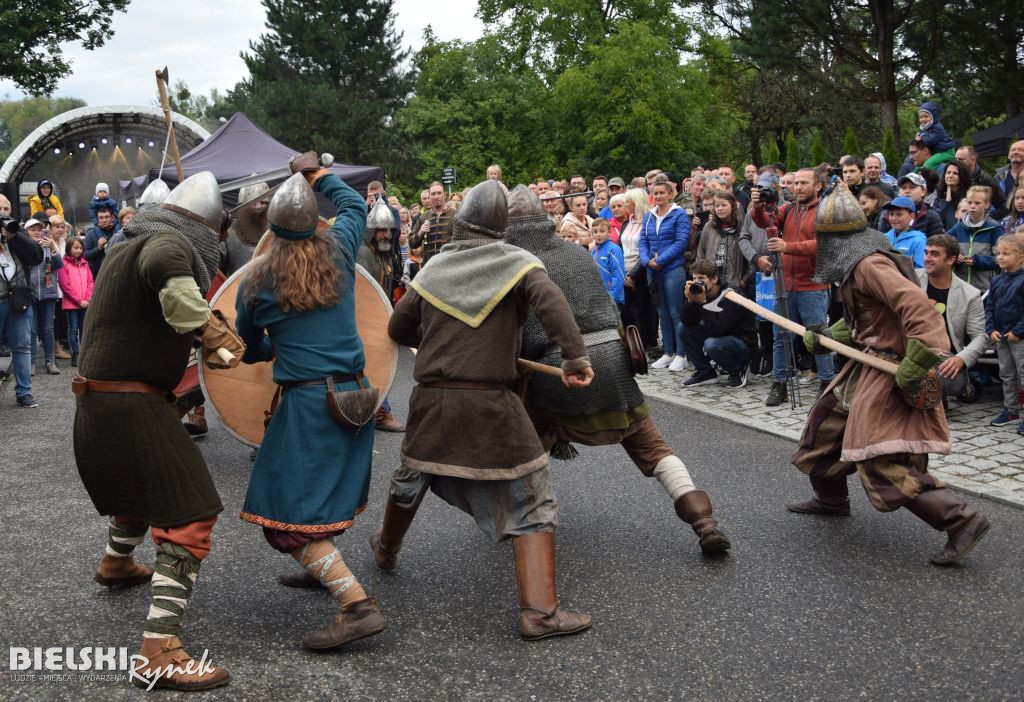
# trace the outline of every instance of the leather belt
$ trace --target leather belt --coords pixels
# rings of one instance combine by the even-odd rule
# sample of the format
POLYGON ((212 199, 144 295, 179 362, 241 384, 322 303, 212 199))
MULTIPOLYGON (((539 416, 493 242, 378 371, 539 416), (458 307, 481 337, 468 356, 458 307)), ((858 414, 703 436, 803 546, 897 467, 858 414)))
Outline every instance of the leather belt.
POLYGON ((427 383, 419 383, 420 387, 435 389, 452 389, 475 390, 501 390, 508 389, 508 385, 503 383, 474 382, 452 381, 438 381, 427 383))
MULTIPOLYGON (((326 385, 326 378, 322 378, 317 380, 297 381, 283 382, 278 384, 285 390, 300 387, 320 385, 326 385)), ((363 378, 363 373, 342 375, 340 374, 329 376, 333 383, 337 384, 357 381, 363 378)))
POLYGON ((76 376, 72 382, 72 391, 74 395, 82 395, 90 393, 127 393, 150 394, 159 396, 171 404, 177 400, 172 392, 147 383, 136 381, 109 381, 91 380, 81 376, 76 376))

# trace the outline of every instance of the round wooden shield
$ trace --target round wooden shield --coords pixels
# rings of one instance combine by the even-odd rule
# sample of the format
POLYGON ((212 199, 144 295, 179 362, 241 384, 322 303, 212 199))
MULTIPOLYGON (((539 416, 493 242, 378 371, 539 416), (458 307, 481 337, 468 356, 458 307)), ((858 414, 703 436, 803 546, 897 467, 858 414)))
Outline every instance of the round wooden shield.
MULTIPOLYGON (((203 363, 199 364, 200 383, 208 402, 215 408, 227 430, 236 438, 249 446, 258 447, 264 435, 264 422, 277 387, 273 380, 273 362, 251 364, 240 363, 236 368, 223 370, 207 368, 203 363)), ((371 385, 381 390, 378 408, 389 392, 397 370, 398 351, 387 332, 388 320, 391 314, 391 306, 385 293, 366 271, 357 263, 355 281, 355 305, 357 330, 363 343, 366 362, 364 373, 371 385)), ((211 302, 211 307, 221 311, 233 327, 236 314, 235 305, 241 279, 253 264, 249 263, 234 273, 221 287, 211 302)))

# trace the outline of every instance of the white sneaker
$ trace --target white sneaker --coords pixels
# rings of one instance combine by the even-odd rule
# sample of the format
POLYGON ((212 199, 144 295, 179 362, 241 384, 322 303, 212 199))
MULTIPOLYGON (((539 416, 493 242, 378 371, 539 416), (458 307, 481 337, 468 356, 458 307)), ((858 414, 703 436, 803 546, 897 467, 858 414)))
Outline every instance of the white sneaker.
POLYGON ((686 360, 685 356, 676 355, 672 360, 670 365, 668 367, 669 371, 676 372, 682 371, 686 369, 686 360))
POLYGON ((660 369, 667 368, 673 360, 673 356, 667 355, 663 355, 663 356, 653 363, 652 363, 650 367, 656 369, 660 369))

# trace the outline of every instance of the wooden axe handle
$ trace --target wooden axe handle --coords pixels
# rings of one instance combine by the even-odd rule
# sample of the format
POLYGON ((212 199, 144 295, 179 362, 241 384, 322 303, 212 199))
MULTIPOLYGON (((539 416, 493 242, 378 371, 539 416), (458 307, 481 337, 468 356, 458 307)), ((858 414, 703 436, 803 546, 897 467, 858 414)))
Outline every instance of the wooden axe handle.
MULTIPOLYGON (((822 346, 851 359, 895 376, 899 366, 894 363, 869 354, 841 343, 823 334, 817 334, 818 343, 822 346)), ((761 316, 782 328, 801 336, 807 331, 805 327, 774 312, 765 308, 729 289, 725 294, 725 298, 761 316)))
MULTIPOLYGON (((564 374, 561 369, 521 358, 517 358, 516 363, 521 368, 548 375, 555 377, 562 378, 564 374)), ((416 355, 418 349, 409 347, 413 354, 416 355)))

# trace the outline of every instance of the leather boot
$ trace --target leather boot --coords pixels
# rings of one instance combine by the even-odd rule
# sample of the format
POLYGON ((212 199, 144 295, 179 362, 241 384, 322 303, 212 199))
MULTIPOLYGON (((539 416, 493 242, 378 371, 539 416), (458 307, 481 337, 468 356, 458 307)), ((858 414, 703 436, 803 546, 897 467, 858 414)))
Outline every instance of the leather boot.
POLYGON ((948 489, 924 490, 913 500, 905 506, 909 511, 937 530, 944 531, 949 535, 947 542, 942 549, 929 558, 932 563, 938 565, 952 565, 964 557, 989 530, 990 524, 987 518, 948 490, 948 489))
POLYGON ((135 561, 133 557, 115 557, 105 553, 101 559, 94 580, 100 584, 112 588, 125 588, 150 582, 154 571, 150 568, 135 561))
POLYGON ((304 639, 303 644, 307 649, 320 650, 333 648, 380 633, 388 627, 374 597, 369 597, 344 607, 341 614, 336 615, 335 621, 326 628, 304 639))
POLYGON ((416 509, 409 509, 398 506, 390 497, 387 503, 383 522, 381 527, 376 530, 370 539, 375 561, 379 568, 390 571, 395 569, 397 557, 401 547, 404 536, 408 530, 416 514, 416 509))
POLYGON ((205 409, 203 405, 198 405, 189 412, 184 425, 190 436, 200 436, 208 433, 208 425, 205 416, 205 409))
POLYGON ((790 511, 798 513, 828 516, 849 516, 851 512, 846 479, 832 480, 809 476, 811 484, 815 494, 811 499, 801 502, 787 503, 786 507, 790 511))
POLYGON ((375 413, 375 428, 381 431, 399 433, 405 432, 405 426, 396 420, 393 415, 381 408, 375 413))
POLYGON ((55 347, 55 359, 66 360, 71 359, 71 354, 62 346, 60 342, 56 342, 55 347))
POLYGON ((322 588, 322 584, 319 580, 308 573, 304 568, 300 570, 296 570, 286 573, 278 574, 277 579, 280 584, 290 587, 297 588, 322 588))
POLYGON ((535 532, 525 536, 513 537, 513 543, 517 578, 520 596, 520 608, 519 629, 521 637, 526 640, 536 640, 554 636, 572 634, 590 628, 592 621, 590 615, 558 609, 558 602, 555 575, 555 536, 553 532, 535 532))
POLYGON ((151 683, 154 688, 163 688, 184 691, 197 691, 210 689, 228 684, 231 676, 226 669, 214 666, 203 660, 196 661, 184 650, 178 636, 166 638, 144 638, 139 654, 148 660, 148 665, 137 667, 139 663, 133 663, 132 683, 139 687, 148 688, 151 683), (160 676, 153 682, 155 675, 160 676), (191 662, 191 667, 185 672, 191 662))
POLYGON ((679 518, 692 526, 693 531, 697 534, 702 552, 706 555, 713 555, 723 553, 731 547, 731 543, 727 536, 719 529, 716 521, 712 516, 712 505, 709 497, 704 490, 693 490, 682 495, 675 502, 674 507, 679 518))

